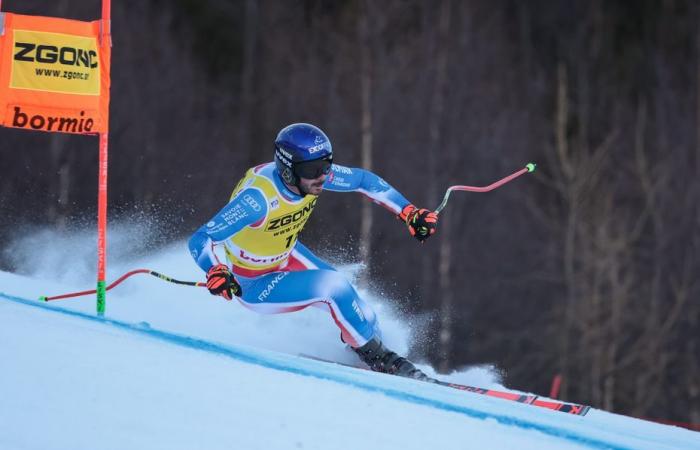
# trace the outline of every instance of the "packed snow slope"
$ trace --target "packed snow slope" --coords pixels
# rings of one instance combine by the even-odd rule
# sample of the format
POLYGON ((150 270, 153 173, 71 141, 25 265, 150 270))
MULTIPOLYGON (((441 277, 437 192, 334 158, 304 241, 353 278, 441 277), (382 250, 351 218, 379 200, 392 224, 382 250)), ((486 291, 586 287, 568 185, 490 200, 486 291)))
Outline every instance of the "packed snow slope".
MULTIPOLYGON (((337 330, 325 312, 311 308, 294 314, 262 317, 234 303, 212 297, 203 289, 174 285, 146 275, 135 276, 109 292, 106 317, 95 317, 94 296, 43 303, 37 297, 94 288, 92 234, 56 235, 41 233, 4 249, 16 257, 17 274, 0 272, 0 449, 328 449, 552 449, 597 448, 626 449, 700 449, 700 433, 592 410, 586 417, 578 417, 410 380, 302 358, 298 353, 355 363, 355 356, 339 342, 337 330), (38 242, 45 244, 39 255, 33 252, 38 242)), ((133 260, 128 249, 138 242, 129 232, 111 233, 115 250, 108 279, 112 280, 127 270, 144 267, 181 279, 198 280, 203 276, 190 260, 184 243, 133 260)), ((409 325, 379 296, 364 292, 379 312, 388 344, 405 352, 421 321, 409 325)), ((488 368, 470 368, 442 378, 475 386, 499 388, 497 376, 488 368)))

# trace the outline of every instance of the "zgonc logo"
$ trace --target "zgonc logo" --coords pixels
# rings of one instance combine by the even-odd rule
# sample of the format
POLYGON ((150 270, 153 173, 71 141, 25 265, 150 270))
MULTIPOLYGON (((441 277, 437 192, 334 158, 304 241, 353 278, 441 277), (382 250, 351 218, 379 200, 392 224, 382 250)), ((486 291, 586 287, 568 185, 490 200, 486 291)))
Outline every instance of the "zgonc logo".
POLYGON ((70 35, 57 33, 23 30, 14 30, 11 77, 10 87, 17 89, 94 96, 100 96, 100 68, 97 41, 95 37, 70 35))
POLYGON ((14 60, 28 62, 37 62, 51 64, 59 63, 63 65, 72 66, 81 66, 95 69, 98 65, 97 58, 97 52, 93 50, 70 47, 58 47, 51 45, 37 45, 33 43, 25 42, 15 42, 15 49, 14 60))

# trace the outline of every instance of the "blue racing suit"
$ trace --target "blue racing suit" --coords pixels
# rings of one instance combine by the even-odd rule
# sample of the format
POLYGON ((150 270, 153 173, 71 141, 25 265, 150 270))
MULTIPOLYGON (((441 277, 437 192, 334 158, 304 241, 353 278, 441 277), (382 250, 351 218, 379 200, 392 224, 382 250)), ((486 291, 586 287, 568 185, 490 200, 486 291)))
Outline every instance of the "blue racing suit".
MULTIPOLYGON (((376 316, 371 307, 363 301, 349 281, 329 264, 315 255, 297 239, 319 198, 312 195, 301 196, 291 191, 280 178, 274 163, 268 163, 250 169, 236 187, 229 203, 208 222, 197 230, 189 241, 189 250, 197 263, 205 272, 221 261, 215 250, 223 247, 228 265, 242 287, 242 297, 238 299, 243 305, 260 313, 279 313, 297 311, 312 305, 327 309, 340 330, 343 341, 354 347, 362 346, 379 333, 376 316)), ((340 192, 359 192, 398 215, 410 202, 381 178, 369 171, 334 164, 324 184, 324 190, 340 192)))

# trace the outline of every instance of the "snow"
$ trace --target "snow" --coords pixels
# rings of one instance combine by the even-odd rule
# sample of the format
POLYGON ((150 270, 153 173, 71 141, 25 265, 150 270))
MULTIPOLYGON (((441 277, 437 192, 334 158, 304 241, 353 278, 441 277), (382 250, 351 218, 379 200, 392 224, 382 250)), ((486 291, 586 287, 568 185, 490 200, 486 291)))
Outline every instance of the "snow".
MULTIPOLYGON (((16 273, 0 272, 0 449, 360 449, 564 449, 587 448, 639 449, 700 449, 700 433, 593 410, 583 418, 405 379, 302 358, 301 353, 353 363, 356 356, 344 348, 327 313, 311 308, 297 313, 263 317, 234 303, 210 296, 204 289, 174 285, 147 275, 135 275, 108 293, 106 318, 95 317, 94 296, 43 303, 37 297, 94 288, 94 234, 90 232, 56 233, 41 231, 5 249, 16 256, 16 273)), ((137 248, 144 237, 138 228, 124 227, 110 232, 110 243, 120 248, 110 254, 108 281, 133 268, 149 268, 183 280, 201 280, 202 274, 190 259, 184 241, 157 252, 137 248)), ((417 320, 412 331, 387 299, 370 292, 362 292, 378 310, 388 344, 404 353, 421 325, 417 320)), ((461 371, 442 378, 471 385, 499 388, 499 378, 489 367, 461 371)), ((350 278, 358 267, 347 266, 350 278)))

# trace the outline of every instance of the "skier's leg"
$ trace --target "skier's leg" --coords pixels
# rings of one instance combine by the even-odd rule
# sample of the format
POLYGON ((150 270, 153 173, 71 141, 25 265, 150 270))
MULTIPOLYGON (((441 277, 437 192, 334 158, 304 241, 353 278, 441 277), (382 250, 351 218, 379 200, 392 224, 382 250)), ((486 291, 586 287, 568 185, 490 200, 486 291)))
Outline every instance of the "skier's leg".
POLYGON ((373 310, 361 300, 350 282, 339 272, 331 270, 304 270, 296 271, 273 272, 256 278, 238 277, 243 291, 242 303, 247 307, 260 313, 271 314, 297 311, 313 305, 327 305, 335 322, 341 330, 344 341, 353 347, 363 346, 376 335, 376 317, 373 310))
POLYGON ((374 337, 361 347, 354 349, 362 361, 366 364, 373 370, 426 381, 434 382, 435 380, 429 377, 415 367, 413 363, 405 358, 398 355, 386 347, 379 338, 374 337))
MULTIPOLYGON (((289 258, 287 265, 283 270, 288 271, 313 270, 319 269, 337 271, 337 269, 316 255, 299 241, 298 241, 289 258)), ((381 338, 381 331, 378 320, 371 306, 364 301, 361 297, 357 296, 356 302, 363 313, 367 317, 371 316, 375 317, 374 324, 375 332, 375 336, 381 338)), ((313 306, 327 309, 326 303, 315 303, 313 306)), ((345 339, 341 332, 341 340, 348 343, 345 339)))
POLYGON ((313 270, 318 269, 331 270, 335 271, 336 269, 328 263, 316 255, 298 240, 289 258, 287 266, 284 270, 313 270))
POLYGON ((276 272, 255 278, 238 277, 244 293, 242 303, 249 308, 261 313, 279 313, 296 311, 311 306, 321 306, 327 308, 341 331, 341 338, 352 347, 361 359, 373 370, 428 381, 434 381, 414 366, 411 362, 385 347, 382 341, 374 311, 358 295, 350 283, 329 264, 316 256, 301 243, 297 243, 284 272, 276 272))

